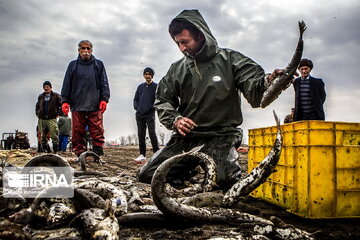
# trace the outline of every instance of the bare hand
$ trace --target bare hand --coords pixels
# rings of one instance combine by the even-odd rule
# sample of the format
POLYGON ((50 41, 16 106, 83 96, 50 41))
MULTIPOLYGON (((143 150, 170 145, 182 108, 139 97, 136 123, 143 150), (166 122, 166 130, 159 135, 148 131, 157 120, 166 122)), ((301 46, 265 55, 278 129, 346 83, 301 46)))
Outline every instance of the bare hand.
POLYGON ((268 78, 270 82, 273 82, 276 78, 278 76, 284 74, 284 69, 275 69, 269 76, 268 78))
POLYGON ((191 120, 191 119, 184 117, 175 122, 174 126, 178 132, 179 133, 184 136, 192 130, 198 125, 191 120))

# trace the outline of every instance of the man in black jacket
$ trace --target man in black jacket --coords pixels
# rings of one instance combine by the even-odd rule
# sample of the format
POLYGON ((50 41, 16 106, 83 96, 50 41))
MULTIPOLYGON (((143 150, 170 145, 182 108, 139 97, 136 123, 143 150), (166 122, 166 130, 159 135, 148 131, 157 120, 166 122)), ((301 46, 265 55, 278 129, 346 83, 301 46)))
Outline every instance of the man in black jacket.
POLYGON ((143 70, 143 75, 145 79, 145 82, 139 85, 136 91, 133 103, 136 111, 136 118, 138 131, 139 147, 140 154, 138 158, 135 159, 135 162, 140 163, 144 163, 146 160, 146 144, 145 140, 146 132, 146 128, 148 127, 149 136, 151 141, 152 147, 154 153, 159 150, 157 138, 155 128, 155 110, 154 106, 156 87, 157 89, 157 83, 153 82, 154 70, 148 67, 143 70))
POLYGON ((50 148, 49 148, 47 135, 49 132, 53 145, 53 150, 55 154, 58 150, 58 145, 59 141, 58 136, 59 132, 57 124, 57 118, 61 112, 62 101, 61 96, 57 93, 52 91, 52 84, 48 81, 44 81, 43 86, 44 92, 39 95, 35 111, 38 118, 38 123, 39 129, 41 133, 41 141, 43 150, 47 152, 51 152, 50 148))
POLYGON ((300 71, 301 77, 295 79, 293 84, 295 91, 295 110, 294 119, 295 121, 308 120, 325 120, 325 115, 323 107, 326 97, 325 87, 322 79, 310 76, 310 73, 313 68, 313 64, 311 60, 306 59, 302 59, 299 64, 298 69, 300 71))
POLYGON ((92 54, 93 46, 91 42, 87 40, 81 40, 78 45, 78 58, 70 62, 65 75, 61 93, 63 100, 62 111, 67 115, 71 107, 72 115, 72 142, 73 150, 77 156, 87 150, 85 139, 86 133, 85 129, 88 124, 94 152, 99 155, 103 155, 103 145, 105 141, 103 123, 103 115, 110 97, 110 92, 108 80, 103 62, 95 58, 92 54))

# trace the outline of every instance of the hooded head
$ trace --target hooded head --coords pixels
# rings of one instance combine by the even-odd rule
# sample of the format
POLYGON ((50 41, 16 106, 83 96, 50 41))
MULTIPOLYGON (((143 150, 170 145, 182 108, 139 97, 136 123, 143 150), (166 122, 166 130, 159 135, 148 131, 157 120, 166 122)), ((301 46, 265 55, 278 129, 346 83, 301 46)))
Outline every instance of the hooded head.
MULTIPOLYGON (((195 56, 191 56, 194 58, 200 61, 205 61, 211 58, 217 53, 219 49, 218 48, 217 42, 204 19, 198 10, 183 10, 179 15, 175 17, 169 27, 169 32, 171 32, 171 26, 174 21, 178 21, 178 20, 187 22, 191 24, 204 35, 205 41, 203 46, 202 47, 195 56)), ((174 39, 174 36, 171 37, 174 39)))

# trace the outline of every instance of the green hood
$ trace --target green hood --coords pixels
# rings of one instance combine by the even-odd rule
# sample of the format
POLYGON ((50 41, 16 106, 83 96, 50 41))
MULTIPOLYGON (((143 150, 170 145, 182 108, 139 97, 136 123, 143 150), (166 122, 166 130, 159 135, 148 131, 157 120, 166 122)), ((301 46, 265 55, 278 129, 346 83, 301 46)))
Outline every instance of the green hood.
POLYGON ((219 50, 217 42, 215 38, 211 32, 207 24, 201 14, 198 10, 183 10, 179 15, 175 17, 175 19, 179 19, 187 21, 191 23, 192 24, 204 34, 205 38, 205 43, 201 50, 196 54, 195 59, 198 61, 205 61, 209 59, 210 59, 217 54, 219 50))
POLYGON ((201 50, 193 57, 185 56, 171 65, 167 73, 159 82, 154 105, 158 113, 160 122, 170 130, 177 115, 190 118, 198 125, 188 136, 201 136, 240 135, 240 131, 237 128, 243 121, 242 117, 240 92, 244 95, 245 99, 250 103, 252 107, 259 107, 262 96, 265 90, 264 81, 264 70, 251 59, 236 51, 229 49, 219 48, 216 41, 204 19, 197 10, 184 10, 174 19, 180 19, 188 21, 198 28, 205 35, 205 43, 201 50))

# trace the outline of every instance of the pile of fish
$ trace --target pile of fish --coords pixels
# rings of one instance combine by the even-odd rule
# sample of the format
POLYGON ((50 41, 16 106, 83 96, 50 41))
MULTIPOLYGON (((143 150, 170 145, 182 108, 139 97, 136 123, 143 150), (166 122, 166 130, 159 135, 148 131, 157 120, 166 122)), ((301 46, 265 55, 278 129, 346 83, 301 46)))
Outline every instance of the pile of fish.
MULTIPOLYGON (((45 194, 59 191, 59 188, 48 188, 39 193, 35 199, 13 198, 0 198, 0 228, 0 239, 119 239, 120 225, 143 224, 162 225, 173 224, 181 222, 201 224, 218 223, 251 227, 255 238, 262 239, 313 239, 311 234, 284 223, 276 217, 271 218, 270 220, 229 208, 231 206, 258 186, 273 172, 280 156, 282 142, 279 120, 274 112, 278 130, 274 145, 267 157, 254 169, 224 194, 220 191, 211 192, 216 183, 216 165, 212 158, 201 152, 201 146, 184 153, 172 157, 161 164, 155 173, 151 185, 139 183, 134 175, 122 173, 117 176, 110 177, 94 172, 89 172, 84 165, 86 157, 91 156, 100 163, 94 153, 87 152, 80 157, 79 161, 82 171, 77 171, 71 187, 74 192, 74 198, 64 198, 60 197, 44 198, 45 194), (166 175, 174 165, 188 155, 199 158, 203 179, 187 188, 181 189, 174 188, 166 182, 166 175)), ((25 166, 70 166, 66 160, 57 155, 49 154, 38 156, 30 160, 25 166)))

